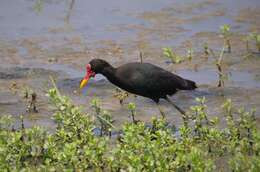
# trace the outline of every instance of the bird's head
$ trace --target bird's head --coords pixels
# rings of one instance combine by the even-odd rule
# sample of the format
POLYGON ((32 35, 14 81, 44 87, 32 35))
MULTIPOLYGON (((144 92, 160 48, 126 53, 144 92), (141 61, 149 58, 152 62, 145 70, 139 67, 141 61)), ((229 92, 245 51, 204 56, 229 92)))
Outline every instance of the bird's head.
POLYGON ((101 73, 102 75, 104 68, 105 68, 111 65, 105 61, 101 59, 94 59, 90 61, 89 64, 86 65, 86 74, 84 78, 82 80, 80 84, 80 89, 82 89, 88 82, 88 81, 91 77, 95 77, 95 74, 101 73))

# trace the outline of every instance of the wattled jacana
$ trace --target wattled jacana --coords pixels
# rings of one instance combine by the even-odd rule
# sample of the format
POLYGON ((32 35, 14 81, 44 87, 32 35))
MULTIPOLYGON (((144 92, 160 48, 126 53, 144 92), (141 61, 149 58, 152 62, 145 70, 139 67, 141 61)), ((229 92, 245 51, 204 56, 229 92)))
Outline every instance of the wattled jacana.
POLYGON ((105 76, 110 82, 124 90, 125 90, 131 93, 152 99, 158 106, 161 113, 164 118, 164 114, 158 104, 160 98, 165 99, 169 102, 181 113, 185 116, 185 112, 171 101, 166 95, 172 95, 179 90, 192 90, 196 88, 196 83, 190 80, 184 79, 172 73, 154 65, 149 63, 128 63, 116 68, 112 66, 104 60, 100 59, 93 59, 86 66, 87 71, 86 75, 80 84, 80 88, 83 88, 87 83, 90 78, 95 76, 95 74, 101 74, 105 76))

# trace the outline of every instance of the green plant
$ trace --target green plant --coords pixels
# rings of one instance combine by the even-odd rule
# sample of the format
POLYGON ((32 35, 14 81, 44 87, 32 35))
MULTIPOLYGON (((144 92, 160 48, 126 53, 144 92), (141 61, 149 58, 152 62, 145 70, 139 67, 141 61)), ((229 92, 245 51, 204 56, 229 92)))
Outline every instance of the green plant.
POLYGON ((121 90, 123 89, 117 88, 116 89, 113 95, 115 97, 118 99, 120 104, 122 105, 124 100, 129 96, 129 93, 125 91, 121 90))
POLYGON ((229 79, 228 74, 225 73, 223 69, 223 64, 224 66, 223 59, 224 54, 225 50, 225 47, 223 47, 218 57, 217 57, 214 52, 210 47, 208 50, 211 55, 212 53, 212 55, 215 59, 215 64, 217 69, 218 75, 218 82, 217 86, 220 87, 224 87, 225 80, 228 80, 229 79))
MULTIPOLYGON (((36 0, 32 7, 33 10, 39 15, 41 13, 46 2, 43 0, 36 0)), ((70 0, 68 5, 68 9, 66 13, 66 16, 64 18, 65 23, 68 24, 69 24, 72 12, 73 9, 75 4, 75 0, 70 0)), ((48 62, 56 62, 57 59, 53 58, 55 59, 49 59, 50 61, 48 62)))
POLYGON ((143 63, 143 53, 140 51, 139 53, 140 63, 143 63))
POLYGON ((246 35, 243 39, 244 43, 245 41, 247 53, 250 53, 249 41, 251 40, 251 35, 249 34, 250 35, 246 35))
POLYGON ((210 51, 207 43, 204 43, 203 45, 204 49, 204 53, 207 58, 208 58, 208 57, 210 53, 210 51))
POLYGON ((224 38, 224 48, 225 46, 228 50, 228 53, 231 53, 231 48, 230 37, 231 33, 230 31, 231 29, 229 25, 225 24, 224 25, 220 27, 221 36, 224 38))
POLYGON ((190 62, 192 60, 194 52, 192 48, 189 48, 187 52, 187 58, 190 62))
POLYGON ((96 116, 101 126, 100 129, 100 134, 102 137, 104 133, 104 135, 109 135, 111 138, 111 132, 112 128, 115 128, 112 123, 115 121, 113 120, 111 115, 108 111, 102 110, 100 100, 101 99, 95 98, 91 100, 91 105, 95 110, 96 116))
POLYGON ((41 10, 42 12, 43 6, 43 0, 36 0, 32 8, 33 8, 34 11, 38 14, 40 14, 41 10))
MULTIPOLYGON (((57 88, 48 90, 48 95, 51 105, 55 108, 53 118, 57 125, 55 131, 49 132, 40 127, 25 128, 23 116, 19 119, 21 126, 13 127, 16 122, 15 118, 8 116, 0 116, 0 171, 116 171, 216 171, 232 171, 236 172, 247 171, 260 171, 260 132, 257 127, 255 110, 246 111, 244 107, 237 107, 233 105, 231 100, 227 99, 222 106, 222 112, 221 116, 226 119, 226 124, 219 125, 218 118, 212 118, 205 98, 196 98, 196 105, 192 106, 187 113, 187 125, 181 125, 177 130, 173 130, 165 119, 152 118, 151 126, 140 121, 136 123, 131 122, 127 122, 123 125, 119 140, 107 137, 100 137, 95 135, 93 131, 96 127, 93 119, 88 113, 84 113, 81 107, 75 106, 69 98, 60 94, 57 88), (218 163, 221 159, 221 165, 218 163)), ((106 125, 106 121, 109 121, 106 115, 110 116, 108 112, 102 109, 100 100, 96 98, 92 100, 91 104, 95 111, 96 115, 101 116, 106 120, 100 122, 106 125)), ((135 115, 136 105, 133 103, 129 103, 128 108, 131 113, 135 115)))
POLYGON ((179 64, 179 63, 183 62, 183 61, 182 57, 178 55, 170 48, 163 48, 163 55, 168 58, 173 62, 171 63, 179 64))
POLYGON ((224 130, 227 137, 229 137, 230 142, 227 146, 227 150, 235 157, 230 158, 229 162, 230 168, 234 171, 257 171, 260 169, 259 160, 260 162, 259 154, 260 146, 258 143, 260 139, 259 131, 257 131, 256 125, 255 110, 248 111, 248 112, 243 109, 245 108, 237 108, 232 105, 232 101, 229 99, 227 99, 222 106, 225 113, 226 114, 227 128, 224 130), (238 118, 235 118, 234 114, 238 114, 238 118))
POLYGON ((250 33, 249 36, 250 39, 255 40, 255 44, 259 52, 260 52, 260 34, 258 34, 254 32, 255 33, 250 33))
POLYGON ((134 103, 130 102, 128 105, 128 110, 130 111, 133 123, 137 123, 137 120, 135 119, 136 111, 136 105, 134 103))
POLYGON ((1 116, 0 119, 0 130, 6 130, 11 129, 12 126, 14 122, 14 120, 11 115, 3 115, 5 116, 1 116))
POLYGON ((37 113, 38 111, 36 104, 37 100, 37 94, 34 92, 33 92, 30 94, 31 98, 29 101, 29 105, 27 107, 27 111, 29 112, 33 112, 37 113))
MULTIPOLYGON (((49 138, 50 141, 55 141, 50 143, 52 149, 49 150, 50 155, 51 159, 49 163, 55 165, 55 169, 70 169, 76 171, 79 169, 85 171, 90 168, 98 170, 102 169, 106 161, 104 153, 106 149, 106 139, 101 137, 99 138, 95 137, 93 131, 95 127, 93 122, 90 118, 88 114, 82 113, 81 108, 76 106, 72 104, 68 97, 62 96, 60 94, 56 87, 55 89, 50 90, 48 94, 52 103, 57 109, 53 116, 55 121, 57 124, 57 128, 55 134, 53 135, 54 139, 49 138)), ((93 102, 97 105, 98 101, 93 102)))
POLYGON ((33 91, 32 89, 28 87, 24 87, 23 90, 23 98, 28 99, 29 97, 29 95, 31 95, 33 91))
POLYGON ((214 167, 212 161, 208 159, 206 159, 207 153, 202 151, 203 150, 193 144, 194 147, 189 146, 190 142, 182 140, 183 139, 179 140, 172 136, 172 131, 166 127, 166 122, 161 119, 153 119, 153 124, 154 124, 152 128, 147 128, 143 122, 140 122, 136 124, 128 124, 124 126, 123 130, 124 134, 121 142, 117 144, 110 159, 111 163, 111 168, 117 171, 185 171, 212 171, 214 167))
POLYGON ((228 78, 228 77, 223 71, 223 66, 222 68, 223 64, 223 59, 225 48, 226 47, 223 47, 218 58, 217 60, 216 58, 216 64, 215 62, 218 72, 218 87, 224 87, 225 80, 229 79, 228 78))

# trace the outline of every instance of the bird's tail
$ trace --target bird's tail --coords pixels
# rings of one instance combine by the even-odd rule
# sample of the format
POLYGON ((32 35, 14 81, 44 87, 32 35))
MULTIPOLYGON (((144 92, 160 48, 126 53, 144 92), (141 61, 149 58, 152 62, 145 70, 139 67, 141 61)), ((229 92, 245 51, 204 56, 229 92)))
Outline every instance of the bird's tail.
POLYGON ((193 81, 186 79, 184 79, 184 81, 181 87, 182 90, 193 90, 197 88, 196 83, 193 81))

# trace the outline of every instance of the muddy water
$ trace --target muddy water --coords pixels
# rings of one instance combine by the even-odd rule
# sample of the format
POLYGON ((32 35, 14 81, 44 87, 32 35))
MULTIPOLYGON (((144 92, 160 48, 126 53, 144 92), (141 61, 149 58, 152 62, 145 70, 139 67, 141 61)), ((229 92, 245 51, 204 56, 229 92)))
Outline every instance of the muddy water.
MULTIPOLYGON (((260 32, 260 0, 238 0, 234 1, 230 0, 201 0, 197 1, 165 0, 135 0, 131 1, 123 0, 112 0, 108 1, 102 0, 93 1, 83 0, 77 0, 70 11, 70 1, 54 0, 47 0, 37 6, 34 1, 28 0, 17 1, 13 0, 1 0, 0 5, 0 104, 1 114, 10 114, 18 118, 21 113, 25 116, 25 126, 40 125, 50 129, 55 127, 51 117, 52 112, 45 94, 50 85, 49 80, 50 75, 56 79, 58 86, 62 93, 70 96, 75 103, 84 106, 85 110, 93 114, 89 104, 90 100, 95 97, 99 97, 102 101, 103 108, 109 110, 116 121, 115 125, 119 126, 126 121, 130 120, 126 107, 128 102, 135 102, 137 106, 137 119, 149 122, 153 116, 158 116, 159 112, 154 103, 148 99, 131 95, 126 100, 122 106, 114 96, 115 87, 98 74, 80 94, 78 90, 78 85, 85 71, 85 65, 91 58, 104 58, 115 66, 128 62, 139 61, 139 52, 142 51, 145 62, 156 64, 170 71, 197 82, 199 86, 197 90, 189 92, 182 91, 171 97, 183 110, 195 104, 194 97, 207 97, 207 106, 211 115, 224 119, 219 107, 226 98, 231 98, 236 106, 244 106, 248 109, 256 108, 258 121, 260 121, 260 56, 252 40, 249 44, 252 54, 250 58, 244 58, 247 53, 245 44, 242 40, 248 32, 260 32), (224 88, 216 88, 218 77, 215 64, 215 58, 211 56, 205 58, 203 51, 203 44, 207 42, 217 55, 222 48, 223 40, 219 35, 219 25, 230 24, 232 31, 231 39, 232 49, 232 54, 224 53, 224 71, 228 78, 224 88), (186 61, 180 64, 171 64, 162 54, 162 47, 172 47, 178 54, 185 56, 188 48, 193 48, 194 53, 192 61, 186 61), (26 89, 37 91, 37 102, 39 113, 29 113, 25 111, 30 100, 23 97, 26 89)), ((166 102, 162 100, 161 104, 165 111, 168 120, 177 126, 182 122, 179 114, 166 102)))

